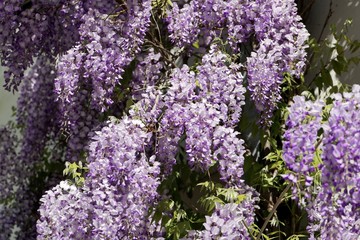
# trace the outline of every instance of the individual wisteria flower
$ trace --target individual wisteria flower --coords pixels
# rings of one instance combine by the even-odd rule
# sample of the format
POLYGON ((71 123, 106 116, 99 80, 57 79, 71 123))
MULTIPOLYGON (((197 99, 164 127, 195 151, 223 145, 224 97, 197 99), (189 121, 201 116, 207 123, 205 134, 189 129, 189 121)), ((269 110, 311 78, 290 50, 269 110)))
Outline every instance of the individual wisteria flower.
POLYGON ((284 134, 283 149, 283 159, 286 165, 292 172, 283 177, 293 183, 293 197, 298 200, 304 205, 309 203, 313 189, 309 188, 313 183, 312 174, 315 170, 313 163, 316 147, 320 147, 318 143, 319 139, 318 132, 320 130, 321 126, 323 102, 319 100, 315 102, 305 100, 305 96, 295 96, 291 105, 288 110, 289 114, 288 118, 286 121, 286 130, 284 134), (305 187, 298 184, 305 176, 305 187), (301 198, 305 196, 305 200, 301 198))
POLYGON ((203 225, 205 229, 200 231, 189 231, 188 235, 184 239, 190 240, 197 239, 219 239, 223 240, 248 239, 252 239, 249 233, 249 229, 254 222, 255 218, 255 214, 256 202, 259 200, 256 193, 252 190, 251 190, 246 193, 246 198, 238 204, 234 203, 228 203, 223 205, 219 204, 216 204, 216 208, 211 216, 205 216, 206 220, 203 225))
POLYGON ((336 94, 333 96, 334 100, 328 121, 323 127, 324 131, 322 162, 320 166, 321 174, 321 187, 315 203, 310 215, 314 219, 311 219, 314 225, 309 227, 310 232, 313 234, 316 230, 320 231, 320 239, 333 239, 342 238, 347 235, 349 239, 357 239, 360 234, 360 213, 359 209, 360 205, 360 166, 359 162, 360 154, 360 127, 360 86, 354 85, 351 93, 336 94))
POLYGON ((151 236, 150 227, 151 220, 148 215, 150 207, 155 204, 158 194, 156 190, 160 182, 158 178, 160 171, 159 165, 154 156, 147 156, 144 151, 151 138, 152 133, 146 132, 143 123, 139 120, 134 120, 124 117, 117 123, 111 122, 94 136, 89 148, 88 166, 89 170, 84 187, 78 188, 62 183, 52 191, 48 192, 42 199, 41 216, 37 226, 40 239, 50 238, 55 239, 61 239, 67 237, 66 233, 75 235, 80 233, 80 237, 74 239, 131 239, 135 238, 146 239, 151 236), (64 220, 70 225, 61 225, 64 220), (63 209, 68 210, 64 214, 63 209))

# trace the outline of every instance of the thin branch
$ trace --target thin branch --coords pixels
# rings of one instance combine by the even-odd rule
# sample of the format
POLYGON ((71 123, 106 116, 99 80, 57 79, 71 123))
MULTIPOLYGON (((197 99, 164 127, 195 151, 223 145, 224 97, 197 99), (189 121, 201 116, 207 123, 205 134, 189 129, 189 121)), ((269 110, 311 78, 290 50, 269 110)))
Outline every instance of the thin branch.
POLYGON ((334 1, 330 0, 329 6, 329 10, 326 18, 324 23, 320 34, 317 40, 319 42, 321 39, 325 29, 333 13, 333 11, 332 6, 333 2, 334 1))
POLYGON ((307 13, 308 13, 308 12, 312 6, 315 2, 315 0, 313 0, 309 3, 303 8, 301 14, 300 12, 300 16, 304 19, 304 15, 307 13))
POLYGON ((292 185, 292 183, 289 183, 280 195, 277 201, 269 214, 265 220, 264 224, 263 224, 259 233, 257 236, 256 240, 260 240, 261 237, 264 231, 272 217, 276 211, 281 202, 282 202, 285 195, 288 191, 292 185))
MULTIPOLYGON (((326 27, 327 26, 330 19, 333 13, 332 5, 334 1, 330 0, 329 6, 329 10, 326 18, 322 27, 322 29, 316 43, 317 44, 319 43, 322 37, 326 27)), ((314 53, 312 53, 310 57, 308 62, 307 63, 306 69, 304 74, 306 74, 308 71, 311 63, 314 57, 314 53)))
POLYGON ((169 54, 172 57, 176 57, 176 56, 166 49, 165 49, 161 43, 159 44, 156 43, 148 39, 146 39, 145 42, 150 44, 159 50, 162 54, 162 55, 166 61, 174 67, 175 67, 175 65, 171 59, 170 57, 169 59, 169 54))

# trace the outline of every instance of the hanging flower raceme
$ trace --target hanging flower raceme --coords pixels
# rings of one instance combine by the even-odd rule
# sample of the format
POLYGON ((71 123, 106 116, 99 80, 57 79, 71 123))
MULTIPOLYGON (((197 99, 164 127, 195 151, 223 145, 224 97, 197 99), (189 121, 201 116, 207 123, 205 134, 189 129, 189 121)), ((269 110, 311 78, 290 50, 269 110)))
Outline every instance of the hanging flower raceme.
POLYGON ((283 176, 293 183, 293 196, 308 213, 309 226, 308 230, 312 239, 336 239, 340 238, 357 239, 360 233, 359 222, 360 215, 358 210, 360 205, 359 199, 360 169, 358 162, 359 156, 359 140, 360 134, 359 130, 360 122, 358 121, 360 112, 360 87, 354 84, 352 92, 332 95, 333 101, 328 119, 322 123, 322 110, 324 103, 320 101, 313 102, 305 100, 304 96, 295 96, 294 101, 289 110, 289 117, 286 123, 287 127, 283 149, 283 159, 292 173, 283 176), (317 170, 320 176, 316 183, 314 178, 317 170), (318 156, 314 157, 317 151, 318 156), (318 136, 322 132, 322 137, 318 136))
POLYGON ((273 112, 281 98, 280 84, 282 83, 284 73, 289 73, 299 78, 305 66, 306 48, 306 41, 309 35, 297 12, 295 0, 282 0, 272 1, 268 0, 246 1, 234 1, 210 0, 208 1, 191 1, 180 8, 176 3, 168 15, 168 27, 172 41, 180 47, 189 47, 197 41, 201 47, 208 47, 216 37, 229 44, 233 52, 240 52, 239 45, 245 43, 254 35, 259 44, 247 59, 248 87, 251 93, 251 97, 257 109, 262 114, 260 124, 264 126, 270 126, 273 112))
POLYGON ((360 124, 360 85, 354 85, 350 93, 337 94, 333 96, 334 100, 328 121, 323 127, 324 131, 322 162, 320 166, 321 174, 321 188, 312 208, 309 215, 313 218, 309 229, 312 234, 316 231, 320 231, 320 239, 334 239, 338 238, 357 239, 360 234, 360 214, 359 210, 360 204, 360 166, 359 162, 360 154, 360 132, 359 128, 360 124))
POLYGON ((105 238, 120 239, 136 237, 141 238, 146 238, 153 234, 149 231, 151 220, 148 215, 149 208, 155 203, 158 195, 156 190, 159 184, 158 176, 160 172, 159 165, 154 156, 147 156, 144 151, 151 138, 151 133, 147 133, 143 124, 138 120, 133 120, 125 117, 119 122, 109 122, 101 131, 96 133, 89 147, 88 167, 89 169, 84 186, 77 188, 73 185, 69 186, 65 181, 43 196, 40 210, 41 216, 37 226, 40 239, 52 238, 59 239, 71 236, 77 239, 82 238, 93 238, 100 239, 105 238), (67 224, 62 224, 64 220, 67 224))
POLYGON ((309 35, 297 12, 295 1, 291 0, 279 0, 275 1, 259 0, 256 3, 254 25, 255 36, 259 42, 259 47, 251 55, 247 60, 247 64, 249 88, 253 100, 257 109, 262 115, 260 123, 266 126, 270 125, 273 112, 277 107, 277 103, 281 100, 280 91, 280 85, 282 82, 284 73, 289 73, 299 78, 305 66, 306 50, 307 46, 306 41, 309 35))
MULTIPOLYGON (((241 107, 244 103, 244 94, 245 90, 242 86, 243 76, 237 71, 240 66, 236 64, 227 65, 227 56, 224 54, 214 45, 208 54, 204 56, 202 64, 197 67, 197 74, 189 70, 189 66, 185 65, 180 69, 175 69, 172 74, 171 85, 163 99, 166 110, 160 122, 160 129, 159 154, 161 158, 164 157, 164 161, 171 161, 173 166, 176 162, 175 157, 178 143, 182 135, 186 134, 186 151, 188 155, 188 162, 191 167, 198 170, 205 171, 213 164, 216 159, 242 164, 242 152, 241 141, 230 142, 224 141, 225 136, 219 137, 234 131, 230 128, 235 126, 241 114, 241 107), (224 152, 239 149, 231 157, 224 152), (219 138, 214 139, 216 131, 219 138), (236 146, 235 142, 241 144, 236 146), (224 130, 224 134, 219 133, 224 130)), ((233 137, 238 133, 228 134, 233 137)), ((228 177, 224 175, 224 180, 228 177)))
POLYGON ((215 210, 211 216, 206 216, 206 221, 203 225, 205 229, 201 231, 190 231, 185 239, 191 240, 194 239, 252 239, 248 231, 249 227, 254 223, 255 217, 254 213, 255 209, 255 202, 259 200, 256 193, 252 189, 248 189, 245 200, 238 204, 234 203, 230 203, 223 205, 217 204, 215 210))
POLYGON ((322 114, 322 110, 324 103, 320 101, 313 102, 311 101, 306 101, 304 96, 295 96, 289 110, 289 115, 286 124, 287 129, 284 134, 283 151, 283 159, 287 166, 292 172, 283 177, 293 183, 293 198, 299 200, 305 207, 311 200, 311 193, 315 190, 310 187, 313 185, 313 177, 311 177, 315 171, 315 165, 313 164, 316 148, 320 148, 318 133, 321 127, 322 114), (298 186, 298 182, 303 181, 304 177, 306 187, 298 186))
POLYGON ((0 204, 0 239, 9 239, 11 235, 12 229, 15 225, 17 221, 17 209, 12 206, 15 200, 14 197, 17 193, 17 190, 8 186, 19 186, 22 182, 22 171, 15 166, 14 162, 17 158, 17 154, 16 149, 18 140, 16 135, 13 130, 8 127, 2 127, 0 130, 0 202, 3 204, 0 204))
POLYGON ((16 91, 22 80, 25 70, 33 64, 34 58, 42 54, 46 54, 53 56, 66 51, 79 39, 78 29, 80 24, 80 18, 84 13, 82 1, 73 0, 71 1, 28 1, 17 0, 13 1, 1 1, 0 6, 0 57, 2 65, 9 68, 5 73, 5 86, 8 90, 15 89, 16 91))

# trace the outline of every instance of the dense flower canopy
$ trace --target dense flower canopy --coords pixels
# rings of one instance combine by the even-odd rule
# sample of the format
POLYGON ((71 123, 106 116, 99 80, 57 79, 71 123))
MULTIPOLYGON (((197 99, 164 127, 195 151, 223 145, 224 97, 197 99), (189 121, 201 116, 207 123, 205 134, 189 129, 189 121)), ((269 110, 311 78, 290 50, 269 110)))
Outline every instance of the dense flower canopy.
POLYGON ((307 212, 309 237, 337 239, 344 235, 353 240, 359 233, 359 148, 359 86, 354 86, 352 92, 332 95, 327 99, 312 101, 297 95, 305 68, 308 33, 298 14, 295 0, 192 0, 188 1, 114 0, 5 0, 0 3, 0 63, 5 67, 5 89, 20 90, 15 123, 0 129, 0 240, 15 236, 19 239, 245 239, 261 238, 271 217, 283 217, 275 212, 286 193, 283 182, 293 186, 291 198, 297 201, 293 209, 307 212), (267 161, 254 158, 256 150, 264 160, 277 151, 278 166, 274 167, 267 161), (271 185, 267 172, 270 165, 279 186, 271 185), (251 171, 262 176, 260 185, 251 171), (244 127, 244 121, 251 123, 249 128, 244 127), (284 191, 277 200, 280 188, 284 191), (293 79, 290 85, 285 77, 293 79), (254 147, 250 138, 257 142, 254 147), (263 216, 269 212, 269 219, 263 216))

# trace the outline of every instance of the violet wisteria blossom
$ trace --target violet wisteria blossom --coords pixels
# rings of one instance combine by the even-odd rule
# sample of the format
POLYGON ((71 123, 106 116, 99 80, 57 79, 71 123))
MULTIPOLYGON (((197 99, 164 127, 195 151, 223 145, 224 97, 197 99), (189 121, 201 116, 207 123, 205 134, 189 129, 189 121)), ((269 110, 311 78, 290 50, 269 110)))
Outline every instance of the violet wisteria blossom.
POLYGON ((288 110, 289 114, 286 124, 287 129, 284 134, 283 149, 283 158, 286 165, 292 172, 283 177, 293 183, 293 198, 298 200, 304 206, 312 200, 311 195, 314 189, 310 188, 313 184, 313 177, 311 176, 315 171, 315 162, 313 164, 316 148, 321 148, 321 145, 317 142, 321 141, 318 132, 320 130, 321 126, 323 102, 319 100, 315 102, 305 100, 305 96, 295 96, 291 105, 288 110), (305 187, 298 183, 304 180, 305 182, 305 187))
POLYGON ((287 128, 285 135, 283 158, 291 173, 284 175, 286 179, 293 183, 293 197, 299 201, 301 207, 305 208, 308 214, 309 225, 308 229, 311 239, 358 239, 360 231, 359 193, 360 171, 358 162, 359 154, 359 126, 360 86, 354 85, 351 92, 338 93, 331 95, 333 101, 328 118, 323 122, 322 110, 324 103, 320 101, 305 101, 304 96, 295 96, 289 110, 289 117, 286 124, 287 128), (313 177, 317 170, 320 178, 315 182, 313 177), (320 155, 315 163, 315 150, 320 155))
POLYGON ((57 67, 57 76, 54 82, 54 89, 56 96, 56 100, 59 106, 60 118, 60 123, 61 129, 67 137, 67 150, 66 157, 67 161, 74 162, 80 160, 84 152, 87 148, 89 139, 91 138, 93 131, 99 126, 99 114, 93 107, 89 106, 88 102, 91 101, 91 88, 88 86, 91 85, 91 81, 83 75, 83 71, 84 53, 80 51, 81 46, 75 46, 60 58, 57 67))
MULTIPOLYGON (((224 130, 225 136, 230 129, 218 127, 223 125, 234 127, 238 121, 241 113, 241 107, 244 103, 244 94, 245 90, 242 86, 243 76, 236 70, 241 66, 234 64, 227 65, 227 56, 220 51, 214 44, 209 53, 204 56, 202 64, 197 67, 197 74, 189 69, 188 65, 184 65, 181 69, 175 69, 172 74, 171 85, 163 99, 166 110, 160 122, 160 135, 159 148, 160 156, 167 156, 165 161, 171 161, 175 165, 175 156, 178 142, 184 133, 186 136, 186 144, 185 148, 188 155, 188 161, 190 166, 195 169, 205 171, 213 164, 215 159, 224 158, 224 161, 235 161, 242 165, 242 152, 241 142, 235 141, 236 142, 228 141, 229 145, 235 144, 239 143, 238 149, 233 156, 238 155, 236 159, 227 157, 231 156, 219 150, 222 144, 227 144, 222 137, 222 133, 217 133, 220 139, 214 140, 214 132, 224 130), (213 149, 214 141, 219 141, 216 144, 216 150, 213 149)), ((228 146, 222 149, 228 148, 229 152, 231 147, 228 146)), ((236 133, 230 135, 236 136, 236 133)))
MULTIPOLYGON (((300 79, 304 67, 307 32, 298 15, 294 0, 178 0, 171 1, 133 0, 4 0, 0 5, 0 51, 1 65, 5 66, 5 89, 21 89, 18 107, 16 128, 20 133, 20 140, 8 129, 0 129, 0 167, 0 238, 8 238, 13 228, 20 228, 15 235, 19 239, 165 239, 178 226, 182 236, 192 227, 185 239, 251 239, 252 225, 256 223, 257 205, 260 200, 256 190, 247 185, 244 166, 253 164, 248 142, 242 139, 241 120, 245 101, 253 101, 260 117, 256 119, 245 118, 245 122, 258 120, 261 126, 270 127, 273 114, 281 100, 280 87, 285 73, 300 79), (227 198, 204 218, 203 209, 188 205, 184 198, 191 198, 197 184, 207 180, 214 181, 215 187, 230 188, 240 195, 236 200, 227 198), (64 176, 70 163, 73 167, 77 162, 81 162, 81 171, 64 176), (185 172, 196 180, 189 186, 179 181, 185 172), (161 210, 164 198, 174 203, 161 210), (167 212, 159 223, 159 211, 167 212)), ((319 135, 323 133, 323 162, 320 166, 324 180, 317 197, 335 203, 330 207, 321 201, 307 207, 311 224, 308 232, 315 233, 320 226, 329 226, 347 236, 358 233, 356 225, 358 202, 357 150, 347 153, 348 145, 357 146, 357 122, 347 123, 357 109, 357 91, 355 87, 351 95, 336 96, 328 125, 321 125, 322 102, 311 103, 295 96, 286 127, 283 158, 293 175, 286 176, 295 183, 303 175, 314 173, 312 161, 319 135), (326 217, 321 222, 316 216, 323 213, 326 217), (303 152, 301 156, 294 156, 294 150, 303 152), (337 171, 340 179, 330 174, 337 171), (335 134, 328 129, 337 129, 335 134)), ((306 186, 313 184, 312 177, 306 177, 306 186)), ((260 156, 267 151, 259 142, 260 156)), ((332 233, 319 233, 328 238, 332 233)))
POLYGON ((154 156, 147 156, 144 150, 151 137, 151 133, 146 132, 143 123, 139 120, 133 120, 125 117, 119 122, 110 122, 100 131, 95 134, 89 147, 88 170, 84 187, 77 187, 63 182, 43 196, 40 211, 41 217, 37 224, 38 233, 40 239, 50 238, 55 239, 61 239, 72 235, 75 239, 104 239, 108 238, 115 239, 133 238, 146 239, 151 236, 150 227, 151 220, 148 215, 150 207, 155 203, 158 196, 156 189, 160 183, 158 177, 160 173, 159 165, 154 156), (61 224, 64 220, 67 224, 61 224))
POLYGON ((306 41, 309 35, 297 12, 295 1, 291 0, 283 1, 282 0, 274 1, 258 0, 257 2, 256 16, 254 19, 254 27, 255 35, 259 42, 259 46, 251 55, 247 60, 247 64, 249 88, 253 100, 257 109, 262 115, 260 123, 266 126, 270 124, 273 112, 277 107, 277 103, 281 100, 280 91, 280 85, 282 82, 284 73, 289 73, 299 78, 305 66, 306 50, 307 46, 306 41))
POLYGON ((79 39, 78 29, 80 24, 80 19, 84 11, 82 5, 82 1, 28 1, 15 0, 13 1, 2 1, 0 5, 0 53, 1 65, 8 67, 5 73, 5 85, 7 89, 17 89, 21 82, 24 75, 25 70, 33 64, 34 58, 43 53, 53 56, 66 51, 79 39))
POLYGON ((8 186, 14 186, 18 185, 22 183, 22 172, 13 163, 17 158, 17 153, 16 151, 18 139, 14 131, 9 127, 2 127, 0 130, 0 220, 0 239, 9 239, 11 235, 12 229, 15 225, 17 221, 16 216, 16 209, 12 207, 12 203, 17 200, 12 197, 17 193, 16 188, 8 186))
POLYGON ((206 220, 203 225, 205 229, 198 231, 189 231, 188 235, 184 239, 190 240, 197 239, 218 239, 225 240, 229 239, 233 240, 238 239, 252 239, 248 230, 254 222, 255 218, 254 211, 256 207, 255 203, 258 199, 257 195, 252 189, 248 189, 247 194, 245 192, 246 198, 238 204, 234 203, 220 204, 216 204, 215 210, 211 216, 205 216, 206 220))
MULTIPOLYGON (((35 64, 25 75, 18 100, 17 125, 20 129, 21 140, 19 140, 18 151, 15 156, 10 153, 11 149, 8 149, 8 160, 1 163, 9 165, 3 169, 9 172, 4 174, 4 178, 8 179, 3 190, 12 191, 11 195, 7 196, 8 203, 5 207, 8 217, 4 218, 5 219, 10 217, 14 218, 13 227, 17 226, 20 230, 17 236, 20 239, 31 238, 35 238, 36 234, 35 228, 36 216, 32 215, 32 209, 36 208, 36 202, 35 191, 37 187, 32 186, 33 182, 38 176, 36 171, 36 167, 45 160, 49 165, 54 162, 61 161, 61 154, 57 155, 58 150, 51 152, 52 159, 46 159, 42 154, 47 151, 48 146, 56 142, 58 129, 58 113, 57 104, 55 98, 53 82, 55 77, 55 69, 54 62, 50 59, 44 56, 39 56, 35 64), (25 213, 19 216, 19 212, 25 213)), ((44 183, 47 187, 51 187, 54 179, 50 175, 48 183, 44 183)), ((10 228, 4 219, 4 222, 0 221, 0 225, 4 224, 10 228)), ((10 138, 9 140, 16 142, 16 140, 10 138)), ((41 186, 41 182, 35 183, 41 186)))
POLYGON ((120 84, 121 77, 125 67, 129 65, 134 58, 134 54, 139 52, 141 46, 144 40, 145 34, 150 22, 151 1, 147 1, 131 2, 126 7, 126 9, 122 11, 114 6, 114 9, 120 12, 118 17, 114 19, 108 16, 108 14, 102 14, 95 9, 90 9, 87 14, 83 16, 83 23, 79 28, 81 42, 85 43, 85 48, 81 50, 86 53, 82 67, 83 75, 90 80, 92 88, 92 104, 94 108, 104 112, 108 106, 112 104, 112 96, 113 90, 116 84, 120 84))
POLYGON ((233 52, 240 52, 239 45, 248 42, 253 35, 258 43, 247 59, 246 65, 248 77, 248 88, 251 93, 251 97, 262 117, 259 123, 265 127, 270 125, 273 112, 277 107, 277 103, 281 100, 280 88, 285 72, 299 78, 305 68, 306 47, 306 41, 309 35, 297 12, 295 0, 273 0, 241 1, 205 0, 203 1, 191 1, 185 4, 181 8, 175 3, 168 15, 168 27, 171 40, 180 47, 186 46, 190 47, 198 40, 202 47, 208 47, 216 37, 228 42, 233 52))
POLYGON ((308 229, 314 237, 315 230, 320 232, 319 239, 334 239, 338 238, 357 239, 360 234, 360 213, 359 209, 360 205, 360 168, 359 161, 360 155, 359 148, 360 132, 359 128, 360 124, 360 85, 353 85, 352 92, 333 95, 334 100, 328 121, 323 127, 324 131, 322 162, 320 166, 321 176, 321 186, 317 198, 314 202, 314 207, 310 210, 311 224, 308 229))

